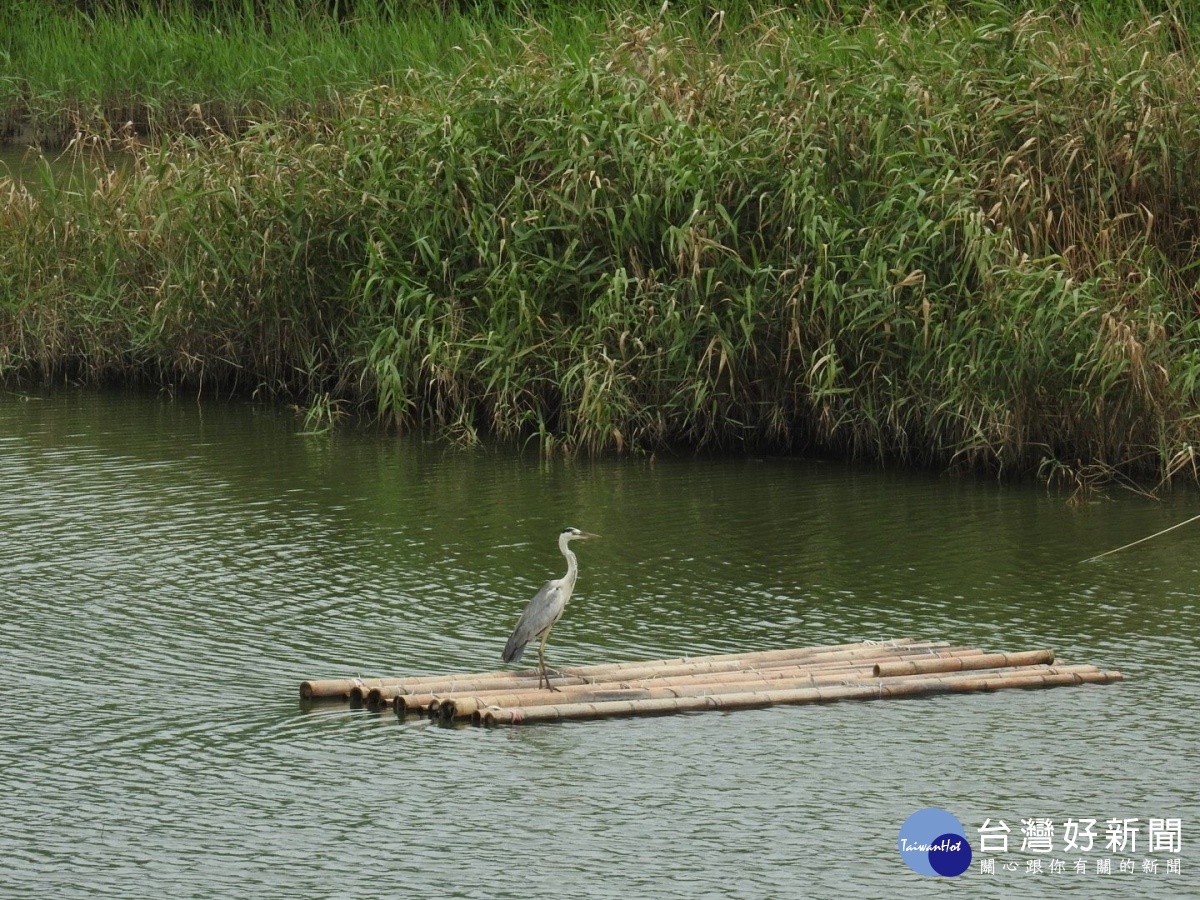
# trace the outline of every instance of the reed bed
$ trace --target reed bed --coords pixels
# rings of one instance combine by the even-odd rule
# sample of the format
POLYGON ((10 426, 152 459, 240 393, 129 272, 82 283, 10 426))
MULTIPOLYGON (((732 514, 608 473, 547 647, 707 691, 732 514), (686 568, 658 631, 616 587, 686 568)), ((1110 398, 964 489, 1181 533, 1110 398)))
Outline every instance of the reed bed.
MULTIPOLYGON (((20 126, 49 140, 78 131, 101 136, 126 133, 154 136, 179 132, 201 133, 213 127, 234 135, 257 123, 336 112, 343 97, 376 85, 401 83, 407 71, 436 66, 447 75, 487 56, 488 44, 473 45, 482 32, 493 46, 517 35, 496 15, 469 16, 441 4, 412 2, 399 15, 395 4, 361 2, 349 20, 327 16, 321 4, 283 0, 204 4, 177 2, 106 4, 108 9, 68 10, 66 2, 48 3, 43 0, 10 0, 0 10, 0 59, 7 63, 0 73, 0 128, 20 126)), ((570 34, 569 20, 558 23, 547 17, 564 39, 570 34)))
POLYGON ((890 641, 576 667, 558 672, 553 679, 556 690, 541 689, 537 670, 378 679, 332 679, 302 682, 301 700, 344 700, 378 709, 390 704, 399 716, 412 713, 490 725, 513 724, 717 709, 736 709, 853 699, 877 699, 947 693, 1086 684, 1104 684, 1122 680, 1120 672, 1106 672, 1093 665, 1068 665, 1056 659, 1052 649, 1001 653, 937 642, 897 639, 890 641))
POLYGON ((0 375, 159 384, 300 400, 314 429, 358 411, 396 428, 431 428, 460 442, 535 440, 545 452, 649 452, 669 446, 807 451, 969 470, 1032 473, 1077 484, 1101 474, 1197 477, 1200 324, 1196 276, 1200 237, 1200 68, 1184 27, 1165 16, 1118 28, 1052 11, 1013 15, 994 5, 819 22, 794 11, 768 11, 735 23, 716 14, 613 14, 557 30, 525 22, 479 36, 451 62, 416 61, 386 83, 232 132, 198 119, 200 134, 130 145, 133 163, 82 188, 47 176, 35 190, 0 181, 0 375))

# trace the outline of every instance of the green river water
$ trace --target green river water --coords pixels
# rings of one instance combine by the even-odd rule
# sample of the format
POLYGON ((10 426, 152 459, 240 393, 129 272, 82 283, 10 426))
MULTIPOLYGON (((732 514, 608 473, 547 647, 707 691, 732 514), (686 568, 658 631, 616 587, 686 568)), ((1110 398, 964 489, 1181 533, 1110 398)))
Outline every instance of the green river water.
POLYGON ((799 459, 671 458, 565 462, 499 449, 462 450, 367 429, 307 437, 291 412, 245 404, 82 392, 22 393, 0 394, 0 823, 0 895, 7 897, 653 897, 1200 896, 1200 853, 1200 522, 1086 566, 1080 561, 1200 513, 1200 497, 1181 489, 1157 503, 1121 490, 1078 508, 1035 484, 1016 486, 799 459), (582 570, 575 597, 549 643, 549 662, 562 665, 915 636, 1008 651, 1052 647, 1065 659, 1123 671, 1123 684, 490 729, 451 726, 335 705, 301 707, 296 689, 303 678, 491 670, 527 598, 564 568, 554 540, 566 523, 602 534, 602 540, 576 546, 582 570), (978 858, 959 879, 936 879, 911 872, 896 849, 900 824, 921 807, 942 807, 959 818, 978 858), (1097 819, 1095 848, 1066 852, 1058 829, 1050 853, 1022 852, 1022 819, 1097 819), (1009 826, 1009 850, 982 872, 978 830, 988 821, 1009 826), (1135 844, 1118 853, 1104 848, 1107 821, 1135 819, 1135 844), (1178 848, 1150 843, 1150 819, 1179 819, 1178 848))

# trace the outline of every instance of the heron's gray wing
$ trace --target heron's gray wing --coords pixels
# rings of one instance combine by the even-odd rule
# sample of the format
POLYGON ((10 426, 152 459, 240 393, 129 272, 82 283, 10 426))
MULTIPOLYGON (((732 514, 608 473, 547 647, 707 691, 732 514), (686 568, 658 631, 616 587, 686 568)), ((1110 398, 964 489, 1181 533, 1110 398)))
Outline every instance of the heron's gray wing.
POLYGON ((561 580, 553 580, 546 583, 528 604, 518 621, 506 645, 502 655, 503 661, 508 662, 519 660, 527 644, 553 625, 562 614, 563 606, 561 599, 561 580))

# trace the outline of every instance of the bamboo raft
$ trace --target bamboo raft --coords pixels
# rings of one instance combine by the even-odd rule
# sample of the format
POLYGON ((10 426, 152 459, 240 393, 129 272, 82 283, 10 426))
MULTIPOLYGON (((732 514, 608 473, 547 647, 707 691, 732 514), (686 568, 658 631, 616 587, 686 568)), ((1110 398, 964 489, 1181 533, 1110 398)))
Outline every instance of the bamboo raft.
POLYGON ((775 705, 911 697, 935 694, 1109 683, 1123 680, 1120 672, 1104 671, 1093 665, 1071 665, 1057 659, 1052 649, 1006 653, 907 638, 836 645, 582 666, 555 670, 554 691, 538 688, 538 670, 506 670, 469 674, 311 680, 300 684, 301 701, 333 700, 380 709, 390 706, 400 715, 416 713, 492 726, 497 725, 713 710, 760 708, 775 705))

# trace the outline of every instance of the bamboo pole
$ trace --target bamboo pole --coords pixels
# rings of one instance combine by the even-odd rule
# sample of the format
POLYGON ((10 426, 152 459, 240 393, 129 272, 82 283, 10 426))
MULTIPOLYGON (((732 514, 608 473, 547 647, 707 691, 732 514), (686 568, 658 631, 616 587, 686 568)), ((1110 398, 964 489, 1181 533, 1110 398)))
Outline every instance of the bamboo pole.
MULTIPOLYGON (((784 679, 761 678, 730 681, 693 680, 668 686, 650 682, 629 683, 623 688, 604 687, 595 689, 584 687, 557 694, 545 691, 502 695, 476 696, 460 695, 433 702, 427 711, 445 718, 466 718, 489 708, 516 708, 602 702, 602 694, 612 694, 612 700, 715 696, 753 692, 771 692, 826 685, 887 684, 929 681, 932 675, 901 676, 884 681, 873 677, 869 668, 853 673, 803 673, 784 679), (626 697, 622 691, 637 692, 626 697)), ((1042 665, 1035 667, 1025 667, 1022 672, 1033 674, 1094 674, 1100 670, 1094 665, 1085 665, 1057 667, 1042 665)), ((1005 666, 983 670, 973 670, 957 676, 958 681, 1005 675, 1015 670, 1005 666)), ((943 677, 953 677, 954 673, 935 673, 943 677)))
MULTIPOLYGON (((524 678, 509 682, 467 682, 455 685, 455 690, 428 691, 405 695, 400 693, 402 686, 391 686, 371 689, 366 704, 374 709, 393 701, 398 696, 404 696, 406 710, 424 709, 453 695, 470 694, 478 697, 540 689, 535 678, 524 678)), ((832 659, 787 665, 782 661, 769 667, 730 670, 724 677, 732 679, 743 678, 784 678, 802 671, 838 671, 865 670, 869 675, 874 659, 832 659)), ((671 684, 689 680, 704 674, 684 667, 674 670, 661 670, 667 673, 635 678, 625 677, 608 680, 557 682, 559 692, 569 692, 573 689, 597 688, 603 685, 632 686, 643 684, 671 684)), ((983 651, 973 648, 948 647, 941 650, 901 654, 890 658, 898 660, 915 660, 953 656, 966 657, 981 655, 983 651)))
MULTIPOLYGON (((655 673, 647 677, 606 680, 565 682, 558 678, 555 692, 544 691, 533 677, 509 683, 484 682, 454 686, 461 689, 412 694, 394 693, 398 688, 373 689, 369 694, 367 705, 376 710, 389 703, 398 713, 417 712, 447 715, 449 700, 467 695, 480 698, 519 694, 541 693, 552 699, 570 696, 575 692, 602 689, 620 689, 681 684, 697 681, 756 681, 794 678, 806 672, 822 672, 839 673, 839 677, 868 677, 872 674, 873 659, 851 660, 836 659, 795 665, 776 665, 768 668, 708 671, 694 667, 661 670, 669 674, 655 673)), ((984 652, 974 648, 946 648, 946 651, 934 651, 940 656, 951 653, 963 658, 980 655, 984 652)), ((892 657, 896 659, 929 659, 929 651, 892 657)), ((627 674, 640 674, 636 670, 627 674)))
MULTIPOLYGON (((560 669, 552 681, 557 687, 600 684, 615 680, 634 680, 652 677, 668 677, 704 672, 733 672, 747 667, 752 662, 755 667, 770 668, 803 663, 810 666, 829 665, 853 661, 877 661, 910 654, 931 655, 981 652, 972 648, 952 647, 946 641, 935 644, 871 645, 854 645, 849 649, 825 647, 710 656, 690 660, 676 659, 641 661, 560 669)), ((537 670, 504 673, 500 678, 497 673, 463 674, 444 676, 419 676, 413 679, 381 679, 363 680, 363 686, 368 688, 366 698, 375 690, 379 691, 377 702, 385 702, 402 693, 429 695, 515 689, 538 684, 537 670)))
POLYGON ((974 669, 983 669, 1001 667, 1016 667, 1041 664, 1052 664, 1056 656, 1052 650, 1035 650, 1015 653, 998 653, 938 658, 888 661, 875 664, 873 670, 874 677, 889 677, 898 675, 943 672, 974 669))
POLYGON ((632 679, 592 684, 563 686, 555 693, 536 688, 512 693, 501 690, 404 698, 410 709, 416 708, 448 718, 469 715, 474 709, 489 706, 542 705, 569 702, 602 690, 640 690, 663 691, 662 696, 681 696, 686 691, 696 692, 725 693, 757 687, 784 687, 858 681, 874 677, 872 664, 869 660, 866 664, 823 667, 796 666, 756 670, 743 670, 725 673, 697 673, 660 678, 632 679))
MULTIPOLYGON (((651 665, 665 666, 723 660, 729 661, 744 660, 764 664, 774 660, 797 657, 801 658, 845 651, 866 650, 882 651, 900 647, 937 648, 949 646, 946 641, 921 641, 915 638, 896 638, 882 641, 863 641, 844 644, 707 655, 648 661, 634 661, 573 667, 560 670, 563 674, 584 679, 651 665)), ((504 670, 456 675, 435 675, 364 678, 311 679, 300 683, 301 699, 347 699, 356 687, 363 691, 362 696, 374 688, 402 687, 415 691, 419 689, 431 691, 433 685, 443 686, 453 683, 537 678, 536 670, 504 670)))
POLYGON ((309 700, 326 699, 349 699, 352 691, 359 690, 365 693, 377 688, 382 689, 427 684, 453 684, 455 680, 476 682, 483 681, 500 681, 518 678, 537 679, 536 669, 522 672, 504 670, 500 671, 459 675, 444 675, 357 678, 315 679, 302 682, 300 686, 301 699, 309 700))
POLYGON ((351 690, 360 683, 358 679, 344 679, 320 679, 304 681, 300 683, 300 699, 307 700, 327 699, 332 700, 349 700, 351 690))
MULTIPOLYGON (((704 674, 683 675, 661 678, 635 679, 566 685, 553 692, 532 686, 514 691, 503 690, 468 692, 445 695, 424 695, 404 696, 403 701, 408 709, 419 709, 448 718, 470 714, 459 711, 469 699, 479 707, 490 706, 528 705, 570 701, 602 692, 633 691, 684 686, 696 683, 712 684, 763 683, 789 681, 800 677, 800 669, 771 669, 759 671, 741 671, 708 676, 704 674)), ((839 678, 869 675, 871 670, 867 667, 832 670, 840 673, 839 678)))
MULTIPOLYGON (((864 648, 860 650, 835 651, 798 657, 776 657, 757 660, 751 665, 740 659, 715 659, 698 662, 672 663, 665 665, 654 663, 632 666, 610 674, 617 675, 623 680, 637 680, 698 674, 712 674, 741 671, 748 668, 765 669, 798 664, 811 668, 868 660, 872 661, 893 658, 899 654, 898 650, 880 652, 879 648, 864 648)), ((938 649, 930 649, 929 654, 936 654, 938 649)))
POLYGON ((1196 515, 1184 521, 1171 526, 1160 531, 1111 550, 1099 554, 1088 559, 1082 561, 1082 564, 1086 564, 1145 542, 1191 523, 1200 520, 1200 515, 1196 515))
POLYGON ((1007 669, 997 672, 980 675, 976 673, 964 673, 960 676, 933 678, 927 685, 917 679, 902 679, 881 683, 881 697, 900 697, 936 693, 973 692, 990 692, 1003 689, 1024 688, 1042 688, 1090 683, 1103 684, 1124 680, 1122 673, 1102 671, 1093 666, 1068 666, 1053 670, 1007 669))
POLYGON ((648 668, 685 668, 694 666, 703 667, 709 664, 724 665, 728 663, 747 665, 767 666, 792 660, 838 656, 887 655, 906 647, 941 648, 949 646, 947 641, 927 642, 911 638, 899 638, 880 642, 869 641, 835 645, 816 646, 672 658, 662 660, 636 661, 592 665, 561 670, 566 674, 592 678, 619 674, 628 677, 630 672, 648 668))
POLYGON ((1120 672, 1094 672, 1024 673, 1020 670, 1010 670, 1010 674, 998 674, 981 677, 923 677, 898 680, 892 683, 879 682, 701 696, 586 702, 531 707, 491 708, 474 713, 473 720, 486 725, 514 724, 646 714, 755 708, 781 704, 819 703, 839 700, 910 696, 961 691, 988 691, 1021 687, 1045 687, 1091 683, 1106 683, 1123 680, 1120 672))
POLYGON ((673 696, 680 696, 671 688, 615 688, 603 687, 596 689, 584 685, 582 689, 556 701, 556 695, 549 692, 538 694, 516 694, 487 699, 469 696, 458 696, 433 704, 438 708, 430 712, 444 719, 465 719, 489 709, 504 708, 520 708, 525 709, 543 706, 566 705, 642 700, 673 696))

